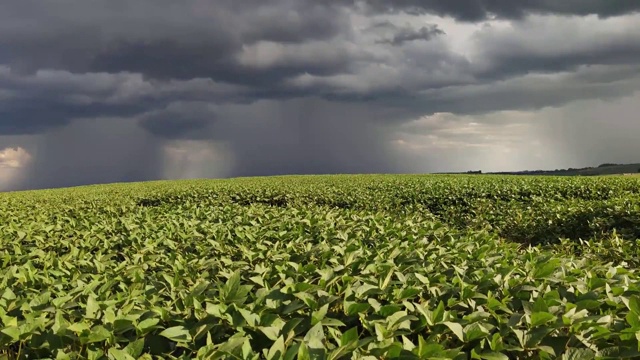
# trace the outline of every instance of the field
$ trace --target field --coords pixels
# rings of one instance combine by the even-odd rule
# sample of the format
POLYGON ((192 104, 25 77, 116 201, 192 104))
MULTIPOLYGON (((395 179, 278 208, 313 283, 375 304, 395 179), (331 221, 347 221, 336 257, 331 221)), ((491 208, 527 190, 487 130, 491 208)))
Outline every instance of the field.
POLYGON ((640 177, 558 177, 476 176, 340 175, 336 176, 301 176, 120 184, 0 194, 0 358, 111 359, 195 358, 204 359, 525 359, 640 358, 640 277, 638 273, 640 226, 640 177))

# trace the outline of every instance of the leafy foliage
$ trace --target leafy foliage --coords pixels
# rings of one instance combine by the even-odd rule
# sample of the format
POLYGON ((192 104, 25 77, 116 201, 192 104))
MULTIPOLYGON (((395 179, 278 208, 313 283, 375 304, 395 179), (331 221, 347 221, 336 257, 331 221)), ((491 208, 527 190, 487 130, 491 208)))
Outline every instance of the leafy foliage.
POLYGON ((107 185, 57 190, 0 194, 0 355, 9 358, 112 359, 191 358, 210 359, 365 359, 388 358, 421 359, 465 359, 554 358, 581 359, 639 357, 640 311, 637 238, 640 227, 640 181, 636 178, 534 178, 482 176, 375 176, 284 177, 107 185))

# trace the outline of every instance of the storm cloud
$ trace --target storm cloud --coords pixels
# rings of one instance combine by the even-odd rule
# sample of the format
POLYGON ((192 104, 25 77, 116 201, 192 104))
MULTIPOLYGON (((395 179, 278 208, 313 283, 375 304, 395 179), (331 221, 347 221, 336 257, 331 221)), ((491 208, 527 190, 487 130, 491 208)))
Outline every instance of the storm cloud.
POLYGON ((477 169, 498 170, 596 165, 594 161, 611 162, 640 161, 632 158, 640 149, 632 135, 640 136, 633 114, 640 111, 635 103, 640 87, 640 2, 607 0, 570 1, 442 0, 333 0, 322 2, 307 0, 242 1, 222 0, 101 0, 90 2, 74 0, 0 2, 0 165, 0 189, 20 189, 170 178, 326 173, 425 172, 477 169), (613 140, 617 147, 600 146, 613 140))
MULTIPOLYGON (((367 0, 359 2, 371 12, 388 12, 393 13, 402 12, 415 15, 426 14, 435 14, 441 16, 449 16, 461 21, 476 22, 491 18, 519 20, 529 14, 544 14, 575 15, 579 16, 596 15, 603 18, 637 12, 640 10, 640 6, 637 2, 625 0, 567 0, 563 1, 547 0, 512 1, 508 0, 462 0, 454 1, 432 0, 367 0)), ((351 0, 344 0, 348 4, 351 0)))

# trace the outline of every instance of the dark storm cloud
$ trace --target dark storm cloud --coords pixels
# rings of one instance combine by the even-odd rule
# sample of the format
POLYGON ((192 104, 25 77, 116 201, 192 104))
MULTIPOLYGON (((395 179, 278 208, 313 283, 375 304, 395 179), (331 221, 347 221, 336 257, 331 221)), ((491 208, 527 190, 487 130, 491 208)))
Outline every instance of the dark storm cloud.
POLYGON ((279 174, 366 173, 403 171, 405 164, 395 157, 385 140, 388 132, 384 120, 386 111, 374 105, 367 107, 346 103, 334 103, 316 98, 304 98, 280 102, 272 101, 257 102, 247 107, 232 107, 220 110, 220 118, 227 120, 216 122, 212 130, 217 138, 226 139, 225 143, 234 155, 235 161, 231 172, 233 176, 249 176, 279 174))
POLYGON ((69 70, 73 72, 137 72, 149 77, 164 79, 187 79, 202 77, 235 83, 258 84, 277 81, 289 75, 303 71, 321 74, 333 73, 342 69, 345 63, 341 58, 332 64, 320 64, 316 66, 279 67, 262 70, 244 66, 236 61, 244 46, 264 41, 294 44, 315 40, 327 40, 339 34, 349 33, 348 20, 343 8, 306 2, 283 0, 268 3, 251 1, 239 5, 229 1, 144 1, 104 0, 89 3, 73 1, 42 2, 33 0, 3 2, 0 6, 0 63, 8 64, 15 70, 30 72, 44 68, 69 70))
POLYGON ((432 113, 483 114, 509 109, 533 111, 586 99, 614 99, 640 90, 640 27, 635 16, 611 17, 637 12, 640 1, 473 0, 365 0, 361 1, 261 0, 96 0, 0 1, 0 139, 6 135, 0 146, 22 146, 33 158, 26 171, 24 188, 161 178, 165 175, 167 148, 180 160, 187 149, 183 143, 194 140, 227 150, 231 164, 230 176, 299 173, 375 172, 411 171, 414 160, 398 157, 389 144, 398 125, 432 113), (462 24, 430 15, 448 16, 458 20, 487 24, 462 24), (29 137, 29 143, 15 140, 21 135, 29 137), (496 23, 493 18, 510 20, 496 23))
POLYGON ((515 23, 508 29, 495 29, 488 28, 476 34, 475 39, 481 51, 481 61, 475 73, 482 78, 507 78, 534 72, 545 73, 554 73, 573 70, 583 65, 637 65, 640 58, 640 27, 635 20, 630 19, 624 24, 611 24, 607 27, 592 21, 587 22, 578 18, 561 20, 539 17, 515 23), (595 25, 588 31, 584 28, 595 25), (549 41, 555 38, 559 41, 549 41))
POLYGON ((397 46, 407 42, 415 41, 419 40, 423 40, 427 41, 439 35, 443 35, 446 33, 440 29, 439 29, 437 25, 431 25, 427 26, 424 26, 419 29, 407 28, 402 28, 397 30, 397 31, 391 38, 387 39, 378 40, 378 43, 388 43, 397 46))
POLYGON ((32 141, 32 145, 26 148, 33 155, 33 159, 26 168, 22 181, 12 189, 30 189, 73 186, 87 184, 138 181, 163 178, 162 143, 137 127, 135 123, 128 120, 109 118, 100 118, 72 124, 55 132, 51 132, 32 141))
POLYGON ((212 135, 210 132, 211 126, 215 118, 215 112, 205 103, 173 103, 164 109, 150 112, 142 115, 139 121, 139 123, 144 129, 161 138, 168 139, 209 139, 212 135))
MULTIPOLYGON (((13 135, 40 133, 50 129, 66 125, 74 118, 91 117, 98 115, 127 115, 145 108, 137 104, 108 104, 104 103, 105 89, 98 85, 92 88, 80 86, 72 81, 59 83, 59 79, 51 78, 36 78, 26 79, 10 73, 7 69, 0 68, 0 85, 9 95, 5 101, 0 102, 0 134, 13 135)), ((104 84, 108 89, 113 84, 104 84)))
MULTIPOLYGON (((328 99, 369 101, 380 96, 404 96, 412 91, 457 85, 462 81, 471 84, 540 71, 548 72, 570 70, 582 64, 616 64, 633 62, 638 56, 636 38, 618 36, 607 42, 570 51, 539 52, 539 48, 526 47, 528 34, 545 28, 524 28, 516 26, 516 36, 483 30, 476 41, 484 51, 476 63, 465 65, 454 53, 409 50, 396 60, 409 59, 411 64, 393 64, 376 49, 358 45, 348 14, 352 2, 344 1, 316 2, 285 0, 271 2, 197 1, 126 2, 122 0, 87 3, 65 0, 44 3, 36 0, 0 3, 0 63, 9 64, 14 71, 33 71, 44 68, 64 69, 73 72, 140 73, 147 79, 159 80, 205 78, 246 87, 245 96, 234 101, 268 98, 286 98, 320 95, 328 99), (328 81, 315 87, 287 85, 299 76, 332 77, 347 75, 359 76, 358 69, 371 65, 390 67, 410 66, 414 69, 397 69, 398 74, 416 73, 394 91, 375 89, 353 92, 348 86, 338 89, 328 81), (410 84, 422 78, 422 84, 410 84), (431 69, 436 64, 443 69, 431 69)), ((520 12, 541 12, 587 14, 591 12, 613 14, 636 8, 621 3, 594 1, 559 3, 547 1, 514 2, 510 1, 416 1, 403 0, 392 3, 399 8, 418 7, 432 13, 452 14, 479 9, 505 14, 520 12)), ((434 25, 415 28, 400 27, 389 37, 378 41, 400 44, 436 38, 445 43, 441 29, 434 25)), ((366 2, 374 9, 384 9, 392 5, 381 0, 366 2)), ((60 120, 53 119, 49 122, 63 124, 70 116, 62 114, 60 120)), ((128 115, 124 112, 104 115, 128 115)), ((560 35, 551 33, 549 38, 560 35)))
MULTIPOLYGON (((548 107, 561 106, 577 100, 596 99, 611 99, 630 95, 640 90, 640 66, 622 66, 616 67, 593 66, 582 68, 573 73, 559 74, 555 76, 535 74, 494 83, 481 83, 476 85, 454 86, 443 89, 427 90, 418 95, 386 100, 388 105, 396 108, 403 109, 404 115, 398 114, 398 118, 406 120, 418 117, 422 114, 431 114, 441 112, 448 112, 464 115, 478 115, 505 110, 518 110, 535 111, 548 107)), ((575 119, 576 124, 580 119, 575 119)))
MULTIPOLYGON (((263 68, 248 66, 240 63, 237 58, 230 55, 239 55, 240 49, 229 49, 219 48, 205 41, 189 46, 167 40, 153 43, 138 43, 122 42, 114 46, 107 52, 97 55, 92 63, 88 68, 93 71, 105 71, 110 72, 131 71, 143 74, 148 77, 162 80, 175 79, 187 80, 196 77, 210 78, 220 81, 254 87, 258 91, 266 86, 277 90, 282 80, 292 76, 307 73, 322 76, 335 74, 347 71, 351 59, 349 54, 338 49, 334 57, 319 62, 312 59, 302 62, 279 63, 263 68)), ((258 52, 251 55, 257 62, 264 55, 258 52)))
MULTIPOLYGON (((576 15, 582 16, 589 15, 597 15, 601 17, 607 17, 637 12, 640 10, 640 2, 629 0, 534 0, 523 1, 503 0, 458 0, 454 1, 434 0, 365 0, 361 2, 366 4, 372 12, 405 12, 411 14, 434 14, 442 16, 450 16, 458 20, 475 22, 485 20, 493 16, 506 19, 519 19, 528 14, 543 14, 576 15)), ((350 0, 336 0, 343 3, 350 3, 350 0)))
POLYGON ((300 43, 312 40, 324 40, 341 34, 349 30, 347 26, 349 20, 345 13, 333 7, 324 5, 320 2, 289 0, 283 4, 287 6, 285 11, 277 3, 260 1, 254 5, 254 13, 247 20, 251 22, 251 26, 244 34, 245 43, 261 41, 269 41, 287 43, 300 43))
POLYGON ((195 101, 215 98, 220 104, 228 101, 241 102, 244 91, 241 87, 219 84, 207 79, 195 79, 184 81, 157 82, 145 80, 138 74, 121 73, 117 74, 100 73, 96 74, 74 74, 64 71, 53 71, 43 70, 31 75, 18 74, 0 66, 0 90, 5 91, 0 103, 0 134, 13 135, 36 134, 67 125, 74 119, 101 117, 127 117, 148 112, 182 100, 195 101))

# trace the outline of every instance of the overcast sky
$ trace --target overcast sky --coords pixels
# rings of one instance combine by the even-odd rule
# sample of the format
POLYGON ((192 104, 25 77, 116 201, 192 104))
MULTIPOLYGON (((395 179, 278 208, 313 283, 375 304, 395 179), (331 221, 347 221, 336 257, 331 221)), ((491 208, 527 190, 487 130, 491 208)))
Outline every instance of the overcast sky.
POLYGON ((439 171, 549 169, 597 165, 604 162, 640 162, 640 0, 359 0, 48 0, 6 0, 0 2, 0 190, 25 189, 135 180, 315 173, 418 173, 439 171))

